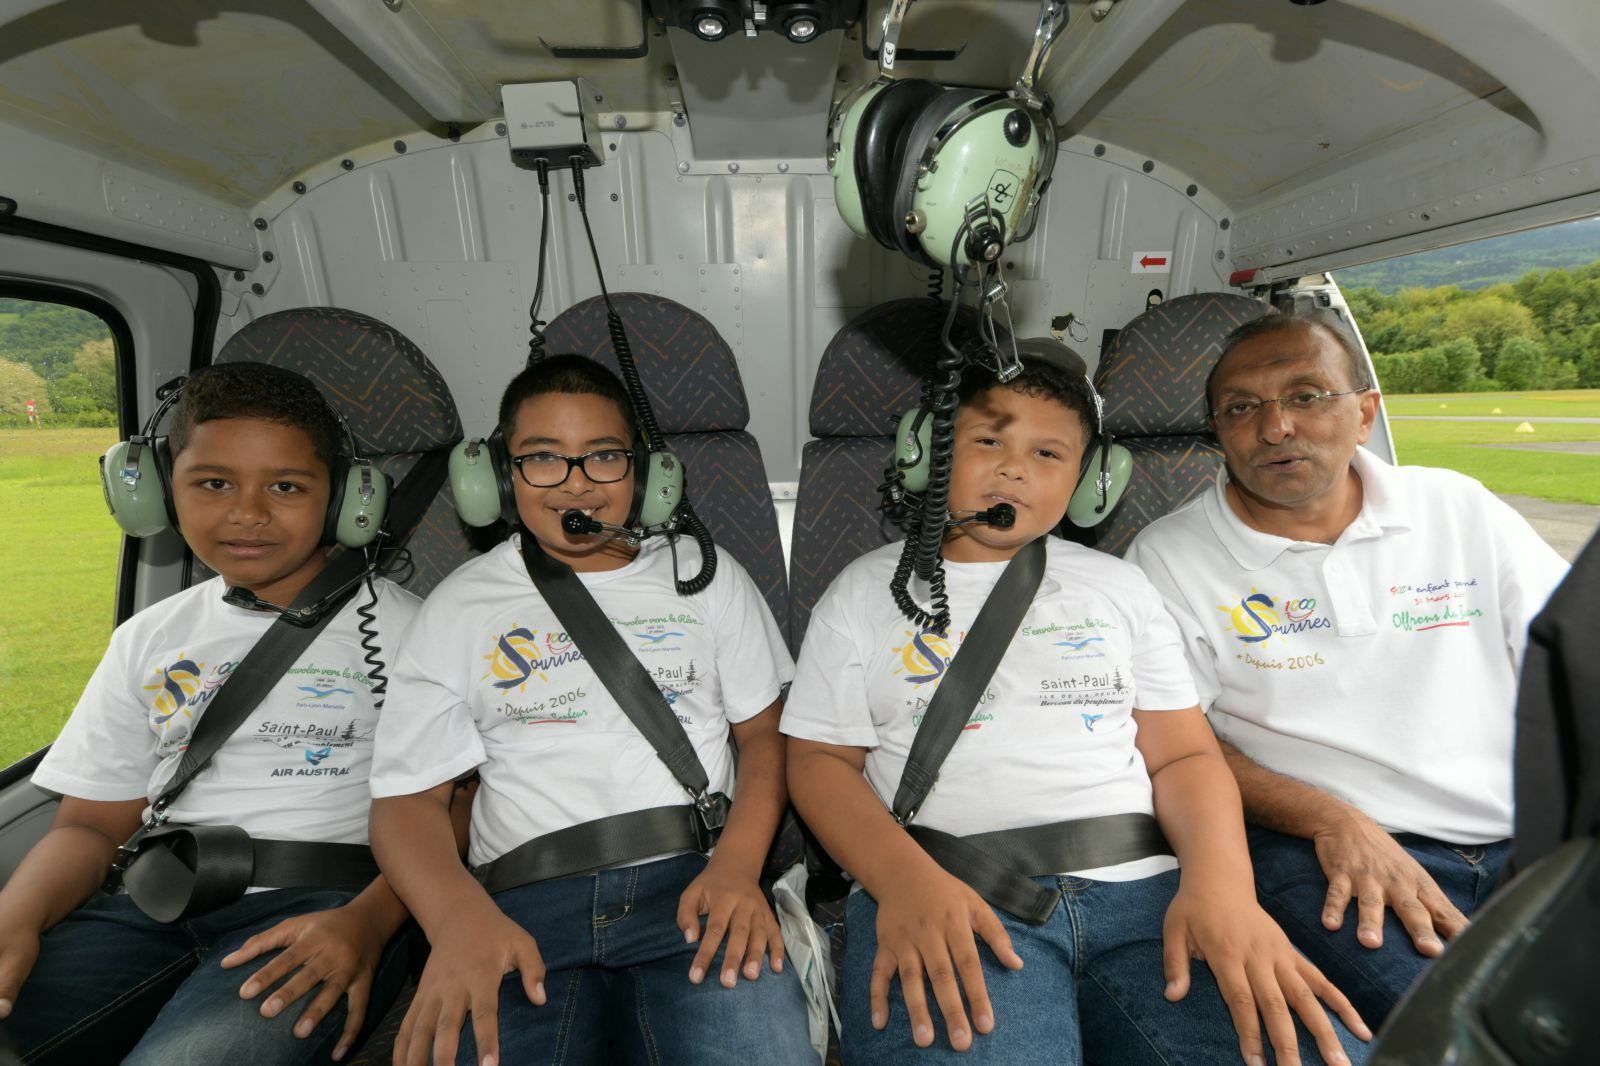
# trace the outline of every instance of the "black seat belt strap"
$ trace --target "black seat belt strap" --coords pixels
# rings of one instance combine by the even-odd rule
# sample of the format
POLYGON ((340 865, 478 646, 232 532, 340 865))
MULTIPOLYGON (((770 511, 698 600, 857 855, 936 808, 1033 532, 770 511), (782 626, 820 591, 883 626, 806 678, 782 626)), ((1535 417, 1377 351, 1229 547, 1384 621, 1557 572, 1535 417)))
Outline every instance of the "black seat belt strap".
POLYGON ((911 823, 937 780, 939 771, 958 739, 1033 601, 1045 569, 1047 550, 1043 537, 1024 547, 1013 557, 983 605, 969 633, 944 674, 914 738, 891 809, 897 820, 937 864, 972 887, 984 900, 1032 925, 1042 925, 1055 910, 1060 894, 1038 884, 1033 878, 1073 869, 1095 869, 1171 851, 1154 817, 1144 813, 1127 813, 960 837, 911 823))
POLYGON ((472 871, 489 894, 528 884, 587 873, 656 855, 694 851, 703 853, 709 851, 726 816, 728 800, 720 794, 714 797, 719 816, 706 820, 697 807, 685 805, 658 807, 615 815, 558 830, 533 839, 472 871))
POLYGON ((725 795, 709 792, 709 779, 690 738, 652 679, 572 569, 544 552, 530 532, 520 532, 522 557, 531 581, 616 703, 693 799, 692 805, 658 807, 601 818, 537 837, 474 869, 474 876, 492 893, 540 881, 581 874, 657 855, 688 851, 709 852, 726 821, 730 801, 725 795))
POLYGON ((900 825, 909 825, 937 780, 939 770, 955 744, 1034 599, 1045 568, 1047 550, 1043 537, 1024 546, 1009 562, 987 598, 965 640, 945 672, 916 733, 891 808, 900 825))
POLYGON ((678 781, 697 801, 705 795, 710 782, 688 735, 662 695, 658 687, 571 568, 546 554, 531 534, 525 531, 520 534, 522 558, 534 585, 622 711, 645 738, 678 781))

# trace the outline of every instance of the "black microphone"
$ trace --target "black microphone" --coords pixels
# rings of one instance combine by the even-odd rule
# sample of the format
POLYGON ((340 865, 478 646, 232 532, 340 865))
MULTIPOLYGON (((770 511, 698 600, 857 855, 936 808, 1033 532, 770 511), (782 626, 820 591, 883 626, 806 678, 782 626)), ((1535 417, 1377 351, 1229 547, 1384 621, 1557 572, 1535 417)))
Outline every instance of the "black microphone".
POLYGON ((1014 527, 1016 519, 1016 509, 1010 504, 1002 503, 985 510, 978 510, 968 517, 951 521, 948 525, 953 527, 968 524, 983 523, 1002 530, 1014 527))
POLYGON ((610 525, 594 519, 580 510, 574 509, 563 512, 562 527, 569 535, 578 536, 608 532, 622 536, 636 542, 639 538, 639 534, 633 530, 626 527, 610 525))

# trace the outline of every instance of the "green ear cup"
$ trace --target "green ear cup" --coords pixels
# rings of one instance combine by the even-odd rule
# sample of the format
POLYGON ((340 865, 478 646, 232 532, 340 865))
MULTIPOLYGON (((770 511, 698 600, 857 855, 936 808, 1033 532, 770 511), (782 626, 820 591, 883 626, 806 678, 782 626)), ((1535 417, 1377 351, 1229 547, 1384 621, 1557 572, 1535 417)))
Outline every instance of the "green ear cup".
MULTIPOLYGON (((1041 168, 1047 168, 1054 161, 1042 159, 1047 139, 1029 126, 1030 134, 1020 147, 1007 138, 1007 124, 1019 110, 1013 100, 990 104, 955 128, 934 151, 926 169, 919 169, 910 211, 921 220, 920 242, 927 256, 948 267, 954 238, 967 216, 967 206, 975 200, 983 200, 985 214, 1000 222, 1001 238, 1008 243, 1022 227, 1041 168)), ((968 262, 966 253, 958 248, 957 256, 968 262)))
POLYGON ((461 441, 452 449, 448 462, 448 479, 458 515, 468 526, 479 527, 491 525, 502 517, 502 505, 498 475, 488 442, 480 438, 461 441))
POLYGON ((639 499, 638 525, 649 528, 661 525, 669 520, 682 502, 684 486, 684 466, 672 452, 648 452, 647 469, 644 476, 643 492, 639 499))
POLYGON ((1131 454, 1125 446, 1111 443, 1108 457, 1105 462, 1105 473, 1101 472, 1104 444, 1099 444, 1091 451, 1083 474, 1068 506, 1067 517, 1076 527, 1089 528, 1099 524, 1114 510, 1128 487, 1133 465, 1131 454))
POLYGON ((842 102, 833 145, 829 157, 829 170, 833 177, 834 198, 841 216, 852 231, 859 237, 866 238, 870 236, 865 219, 862 195, 857 175, 856 142, 860 118, 872 101, 887 83, 871 83, 852 97, 842 102))
POLYGON ((902 485, 908 493, 922 493, 926 488, 928 483, 932 417, 931 413, 917 425, 918 418, 922 413, 921 407, 906 412, 898 422, 895 437, 895 468, 902 473, 902 485))
POLYGON ((334 539, 345 548, 364 548, 377 536, 386 515, 390 486, 390 479, 364 459, 352 464, 345 476, 345 487, 335 521, 334 539))
POLYGON ((155 534, 171 526, 163 478, 157 468, 158 459, 153 444, 140 443, 134 461, 129 463, 129 452, 134 442, 122 441, 115 444, 100 458, 103 492, 111 515, 124 532, 131 536, 141 538, 155 534))

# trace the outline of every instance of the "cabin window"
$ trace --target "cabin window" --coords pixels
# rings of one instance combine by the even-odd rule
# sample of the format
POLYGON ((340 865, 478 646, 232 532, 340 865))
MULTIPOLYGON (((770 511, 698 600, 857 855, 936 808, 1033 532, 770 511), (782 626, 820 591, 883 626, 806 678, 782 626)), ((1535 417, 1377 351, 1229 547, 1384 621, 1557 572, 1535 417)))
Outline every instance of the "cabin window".
POLYGON ((119 363, 131 357, 125 324, 110 308, 73 294, 0 285, 0 766, 9 765, 54 740, 104 650, 115 619, 121 535, 107 513, 98 477, 98 458, 119 436, 119 363))

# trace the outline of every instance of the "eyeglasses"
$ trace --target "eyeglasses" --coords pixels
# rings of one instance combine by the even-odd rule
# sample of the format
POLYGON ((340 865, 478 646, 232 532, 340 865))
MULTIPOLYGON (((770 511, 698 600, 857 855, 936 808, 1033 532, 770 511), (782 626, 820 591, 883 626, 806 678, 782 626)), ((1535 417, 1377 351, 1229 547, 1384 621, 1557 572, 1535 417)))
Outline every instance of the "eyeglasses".
POLYGON ((574 457, 552 452, 536 452, 512 457, 511 462, 527 485, 534 488, 552 488, 565 483, 574 467, 580 468, 587 479, 596 484, 614 483, 623 479, 628 473, 632 460, 632 452, 620 449, 602 449, 574 457))
POLYGON ((1228 427, 1241 425, 1254 418, 1269 404, 1280 404, 1283 410, 1301 414, 1313 414, 1327 410, 1325 402, 1334 398, 1370 392, 1370 386, 1357 389, 1336 392, 1332 391, 1303 391, 1277 398, 1258 400, 1237 400, 1225 404, 1211 414, 1212 420, 1221 426, 1228 427))

